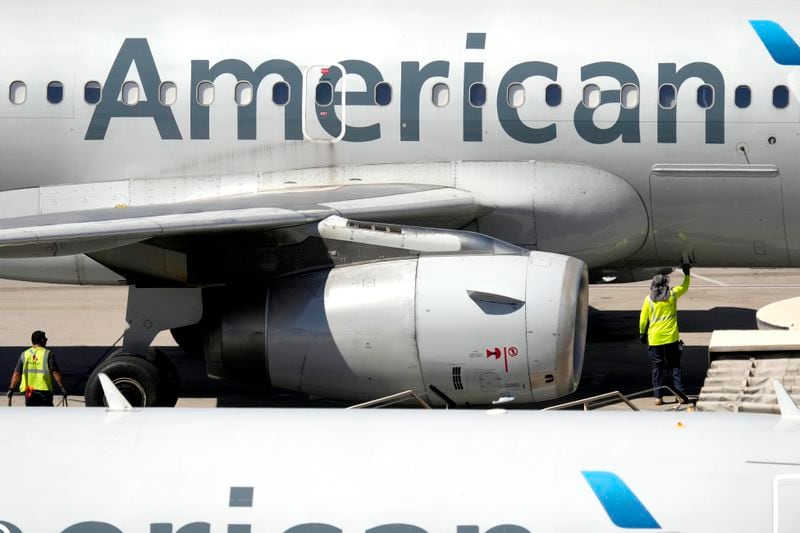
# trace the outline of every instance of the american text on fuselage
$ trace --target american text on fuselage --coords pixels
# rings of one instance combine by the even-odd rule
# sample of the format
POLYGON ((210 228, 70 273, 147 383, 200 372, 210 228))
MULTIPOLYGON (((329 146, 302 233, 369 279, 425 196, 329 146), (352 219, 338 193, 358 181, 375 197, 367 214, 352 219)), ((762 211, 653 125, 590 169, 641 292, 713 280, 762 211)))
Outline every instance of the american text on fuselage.
MULTIPOLYGON (((212 525, 207 522, 193 522, 181 526, 170 523, 150 523, 150 533, 212 533, 212 525)), ((125 533, 121 529, 107 522, 87 521, 68 526, 60 533, 125 533)), ((485 529, 472 525, 458 525, 452 530, 456 533, 531 533, 529 529, 514 524, 504 524, 485 529)), ((333 525, 324 523, 304 523, 285 529, 283 533, 343 533, 342 529, 333 525)), ((364 533, 428 533, 426 530, 414 525, 402 523, 381 525, 367 529, 364 533)), ((228 533, 252 533, 251 524, 227 524, 228 533)), ((0 520, 0 527, 6 528, 2 531, 9 533, 24 533, 25 531, 13 524, 0 520)), ((216 531, 224 531, 225 524, 216 531)))
MULTIPOLYGON (((113 118, 151 118, 162 140, 180 140, 184 138, 170 107, 158 101, 162 82, 147 38, 126 38, 110 70, 85 135, 85 140, 103 140, 113 118), (131 105, 119 99, 128 72, 134 64, 138 71, 145 97, 131 105)), ((581 79, 585 81, 602 77, 616 79, 621 89, 598 91, 590 104, 583 100, 576 107, 573 117, 574 128, 583 140, 595 144, 605 144, 620 140, 624 143, 641 143, 638 97, 639 77, 631 67, 621 62, 603 61, 581 66, 581 79), (594 122, 595 112, 604 104, 618 104, 619 116, 613 126, 600 128, 594 122), (625 105, 622 96, 626 88, 636 88, 635 105, 625 105)), ((659 143, 677 143, 677 93, 683 83, 692 78, 702 79, 703 98, 697 99, 705 111, 705 143, 710 144, 725 144, 725 79, 719 68, 707 62, 693 62, 680 67, 675 63, 658 63, 658 86, 661 94, 657 123, 657 139, 659 143)), ((297 65, 287 59, 269 59, 254 68, 240 59, 229 58, 211 65, 210 60, 191 60, 191 123, 189 139, 208 139, 210 134, 210 106, 197 97, 199 88, 223 75, 231 75, 255 92, 266 76, 279 75, 290 94, 303 94, 304 74, 297 65)), ((535 76, 557 82, 559 66, 543 61, 526 61, 509 67, 498 84, 496 103, 498 121, 508 136, 521 143, 540 144, 552 141, 558 137, 558 125, 554 123, 541 127, 528 126, 520 117, 517 103, 509 96, 510 89, 535 76)), ((338 137, 343 126, 337 114, 325 109, 345 102, 349 106, 379 106, 374 96, 377 87, 385 82, 378 66, 360 59, 349 59, 323 70, 322 82, 335 88, 344 75, 360 77, 366 88, 362 91, 334 91, 326 106, 315 101, 316 116, 323 129, 332 136, 338 137)), ((420 95, 423 84, 433 78, 449 78, 452 61, 436 60, 423 65, 412 60, 401 63, 400 98, 400 141, 415 142, 420 140, 420 95)), ((483 106, 486 101, 486 88, 483 77, 484 63, 466 62, 463 69, 464 91, 462 122, 464 142, 483 142, 483 106)), ((284 140, 304 140, 302 98, 285 97, 284 104, 284 140)), ((247 105, 239 105, 237 111, 237 139, 256 140, 257 124, 257 99, 252 97, 247 105)), ((381 139, 381 124, 375 123, 364 126, 345 125, 342 140, 349 142, 367 142, 381 139)), ((484 48, 487 35, 470 33, 467 37, 467 48, 484 48)))

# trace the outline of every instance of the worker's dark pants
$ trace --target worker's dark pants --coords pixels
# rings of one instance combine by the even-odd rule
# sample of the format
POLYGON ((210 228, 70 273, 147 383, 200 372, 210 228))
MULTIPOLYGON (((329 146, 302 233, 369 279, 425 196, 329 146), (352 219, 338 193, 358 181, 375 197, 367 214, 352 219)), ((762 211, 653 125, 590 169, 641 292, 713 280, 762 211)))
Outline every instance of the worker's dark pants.
POLYGON ((675 390, 682 395, 685 395, 682 380, 681 356, 680 341, 672 343, 656 346, 649 346, 648 353, 651 360, 652 370, 652 380, 655 398, 660 398, 664 395, 664 390, 658 389, 663 385, 670 385, 669 380, 675 390))
POLYGON ((53 407, 53 396, 52 392, 45 391, 33 390, 28 397, 26 395, 25 406, 46 406, 53 407))

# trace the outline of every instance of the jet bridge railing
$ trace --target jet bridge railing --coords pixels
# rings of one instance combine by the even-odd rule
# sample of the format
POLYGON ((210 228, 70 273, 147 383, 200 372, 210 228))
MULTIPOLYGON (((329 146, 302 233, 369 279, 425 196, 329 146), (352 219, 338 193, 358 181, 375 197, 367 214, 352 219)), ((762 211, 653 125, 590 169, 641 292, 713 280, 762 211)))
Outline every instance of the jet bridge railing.
POLYGON ((570 408, 582 405, 584 411, 590 410, 590 406, 593 402, 597 402, 602 400, 606 400, 603 405, 609 405, 621 401, 627 404, 633 411, 639 411, 640 409, 635 405, 624 395, 619 391, 612 391, 612 392, 564 403, 542 409, 543 411, 569 409, 570 408), (607 401, 610 399, 615 399, 612 401, 607 401))
POLYGON ((686 404, 685 405, 693 404, 697 400, 678 393, 670 386, 663 385, 657 388, 652 388, 625 395, 618 391, 614 391, 594 396, 563 403, 545 408, 542 410, 561 410, 579 406, 583 406, 583 411, 588 411, 594 408, 602 407, 615 404, 623 401, 633 411, 641 411, 631 400, 646 395, 651 394, 657 390, 660 390, 668 392, 680 400, 678 405, 686 404))
MULTIPOLYGON (((669 386, 664 385, 657 388, 652 388, 625 395, 619 391, 615 391, 567 402, 542 409, 543 411, 568 409, 573 407, 582 406, 584 411, 588 411, 594 408, 602 407, 621 402, 625 403, 632 411, 641 411, 631 400, 642 396, 651 394, 657 390, 665 391, 679 399, 677 405, 692 405, 698 400, 679 393, 669 386)), ((422 408, 431 409, 430 405, 412 390, 407 390, 401 392, 347 407, 347 409, 375 408, 386 407, 414 399, 422 408)))
POLYGON ((375 408, 387 407, 393 405, 413 399, 423 408, 428 409, 432 407, 412 390, 407 390, 399 393, 386 396, 365 402, 347 407, 346 409, 357 409, 374 407, 375 408))

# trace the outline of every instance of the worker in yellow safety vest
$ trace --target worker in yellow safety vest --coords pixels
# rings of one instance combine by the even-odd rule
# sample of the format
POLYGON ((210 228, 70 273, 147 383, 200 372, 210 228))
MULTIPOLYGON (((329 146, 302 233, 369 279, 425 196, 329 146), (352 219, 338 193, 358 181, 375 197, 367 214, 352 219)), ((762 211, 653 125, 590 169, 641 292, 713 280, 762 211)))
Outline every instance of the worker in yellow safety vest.
POLYGON ((14 390, 19 386, 20 392, 24 393, 26 406, 53 406, 53 379, 60 388, 63 397, 66 401, 67 394, 63 384, 62 377, 52 352, 46 348, 47 339, 45 332, 36 330, 31 337, 32 347, 24 351, 21 355, 12 376, 8 392, 9 404, 14 390))
POLYGON ((681 286, 670 289, 668 275, 658 275, 653 278, 650 289, 650 293, 644 300, 640 315, 639 328, 641 342, 649 346, 648 352, 651 362, 653 387, 656 405, 663 405, 663 390, 659 388, 671 381, 680 401, 686 400, 682 379, 681 357, 682 349, 677 318, 677 300, 688 290, 690 283, 690 265, 685 263, 682 267, 684 278, 681 286))

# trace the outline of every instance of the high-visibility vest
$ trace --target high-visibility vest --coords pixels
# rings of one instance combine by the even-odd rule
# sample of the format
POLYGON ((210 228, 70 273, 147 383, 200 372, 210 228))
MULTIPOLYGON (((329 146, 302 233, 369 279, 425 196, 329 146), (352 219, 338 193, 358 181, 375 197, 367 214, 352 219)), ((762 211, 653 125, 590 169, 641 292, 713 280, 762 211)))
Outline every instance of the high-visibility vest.
POLYGON ((41 347, 32 347, 22 353, 23 362, 21 383, 20 384, 20 392, 26 392, 29 388, 34 390, 45 391, 52 391, 52 379, 48 363, 48 359, 50 351, 41 347))
POLYGON ((671 288, 668 300, 653 302, 649 296, 645 297, 640 315, 639 330, 640 334, 647 332, 649 346, 658 346, 677 342, 680 336, 678 328, 677 313, 677 300, 689 290, 690 276, 685 274, 683 282, 680 286, 671 288))
POLYGON ((648 339, 651 346, 663 345, 679 341, 679 334, 677 318, 677 300, 674 294, 670 294, 670 298, 666 301, 654 302, 648 296, 647 301, 650 310, 649 317, 648 339))

